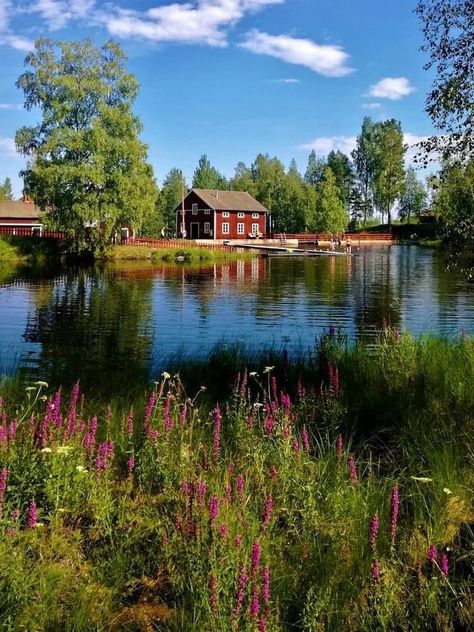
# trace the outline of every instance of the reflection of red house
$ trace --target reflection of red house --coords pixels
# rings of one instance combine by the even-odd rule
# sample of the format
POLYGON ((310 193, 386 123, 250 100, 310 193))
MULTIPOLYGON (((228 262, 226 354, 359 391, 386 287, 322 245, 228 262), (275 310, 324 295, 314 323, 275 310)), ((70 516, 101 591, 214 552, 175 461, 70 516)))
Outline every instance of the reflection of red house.
POLYGON ((8 200, 0 201, 0 229, 4 232, 23 234, 28 233, 32 234, 37 233, 41 233, 43 227, 40 210, 31 202, 26 199, 23 201, 16 201, 8 200))
MULTIPOLYGON (((256 200, 248 192, 199 189, 192 189, 184 199, 184 217, 185 237, 193 239, 233 240, 264 236, 266 232, 267 214, 267 209, 256 200)), ((182 229, 183 219, 182 204, 175 209, 177 224, 177 236, 183 236, 182 229)))

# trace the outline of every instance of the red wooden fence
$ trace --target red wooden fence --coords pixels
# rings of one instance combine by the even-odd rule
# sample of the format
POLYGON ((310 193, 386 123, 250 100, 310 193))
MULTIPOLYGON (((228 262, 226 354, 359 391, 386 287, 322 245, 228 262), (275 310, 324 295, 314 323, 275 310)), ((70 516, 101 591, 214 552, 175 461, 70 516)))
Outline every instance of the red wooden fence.
MULTIPOLYGON (((393 241, 393 236, 389 233, 345 233, 337 236, 342 240, 352 239, 350 241, 393 241)), ((288 233, 284 234, 275 234, 273 238, 283 240, 286 238, 288 240, 297 240, 301 243, 307 242, 324 241, 328 241, 331 239, 331 235, 327 233, 325 234, 310 234, 306 233, 300 234, 291 234, 288 233)))
POLYGON ((32 236, 56 239, 64 239, 66 235, 64 231, 56 231, 29 227, 13 226, 0 226, 0 235, 19 236, 32 236))
POLYGON ((220 243, 197 243, 193 241, 178 239, 156 239, 144 237, 135 237, 137 238, 125 240, 121 245, 130 246, 143 246, 155 248, 178 248, 182 249, 187 248, 201 248, 231 252, 235 250, 234 246, 227 245, 220 243))

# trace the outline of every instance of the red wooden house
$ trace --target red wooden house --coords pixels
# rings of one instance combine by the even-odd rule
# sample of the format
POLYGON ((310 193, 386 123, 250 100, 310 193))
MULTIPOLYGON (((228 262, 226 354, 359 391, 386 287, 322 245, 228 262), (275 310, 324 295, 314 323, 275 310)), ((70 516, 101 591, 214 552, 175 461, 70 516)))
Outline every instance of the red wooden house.
POLYGON ((176 209, 176 217, 177 235, 191 239, 234 240, 262 237, 267 233, 267 209, 256 200, 248 192, 199 189, 191 190, 184 199, 184 203, 179 205, 176 209), (185 232, 183 235, 183 218, 185 232))
POLYGON ((25 197, 25 199, 20 201, 6 200, 0 202, 0 231, 4 234, 41 234, 43 227, 41 212, 35 205, 25 197))

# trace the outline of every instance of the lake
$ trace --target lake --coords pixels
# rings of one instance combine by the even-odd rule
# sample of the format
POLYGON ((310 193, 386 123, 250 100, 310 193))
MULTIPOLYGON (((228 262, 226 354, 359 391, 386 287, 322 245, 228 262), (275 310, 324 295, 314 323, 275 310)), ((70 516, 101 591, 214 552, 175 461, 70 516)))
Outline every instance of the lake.
POLYGON ((341 327, 351 340, 372 340, 384 322, 418 336, 424 332, 458 337, 462 330, 474 333, 474 291, 459 274, 446 270, 442 257, 434 251, 413 246, 365 246, 351 258, 271 257, 198 267, 142 262, 81 268, 40 269, 0 267, 0 375, 13 375, 16 371, 55 382, 77 378, 92 384, 100 378, 119 376, 133 383, 161 370, 176 357, 202 357, 219 343, 240 343, 257 352, 269 346, 286 349, 290 355, 311 349, 318 335, 332 325, 341 327))

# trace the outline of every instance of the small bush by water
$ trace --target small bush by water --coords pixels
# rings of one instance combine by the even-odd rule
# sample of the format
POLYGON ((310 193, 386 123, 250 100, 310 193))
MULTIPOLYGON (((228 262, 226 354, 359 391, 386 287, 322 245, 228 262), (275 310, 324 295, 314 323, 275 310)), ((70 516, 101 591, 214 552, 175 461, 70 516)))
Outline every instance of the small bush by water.
POLYGON ((468 629, 474 617, 472 569, 473 553, 473 496, 474 342, 465 337, 458 341, 415 340, 386 329, 375 348, 349 347, 336 331, 323 336, 313 357, 298 366, 281 357, 279 364, 245 368, 233 376, 231 388, 216 399, 208 380, 225 383, 215 363, 210 375, 201 368, 198 387, 191 390, 191 375, 164 373, 144 395, 99 402, 75 385, 69 393, 38 382, 21 395, 19 382, 3 383, 0 411, 0 620, 8 630, 137 630, 200 631, 441 630, 468 629))

